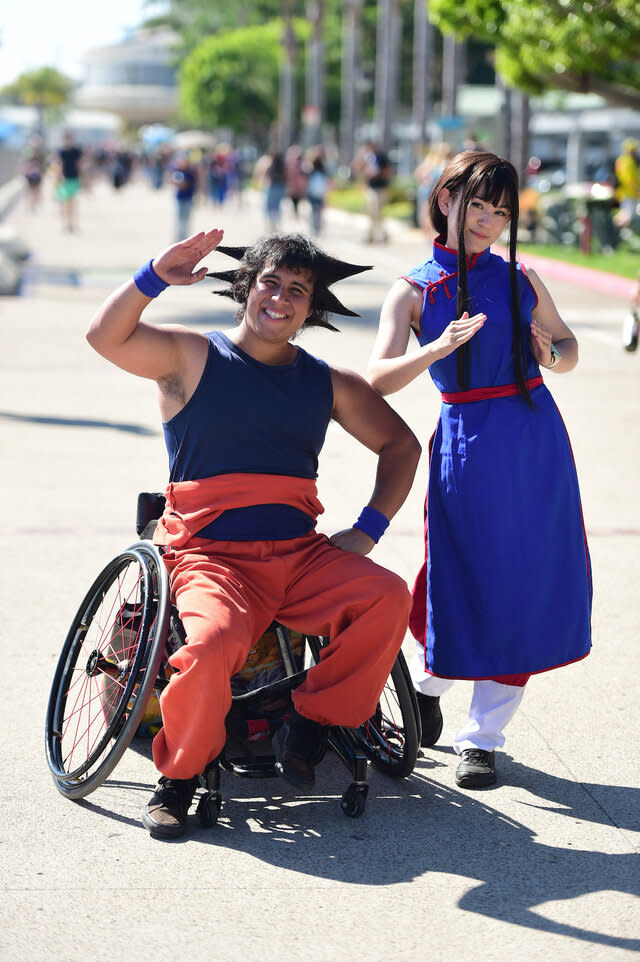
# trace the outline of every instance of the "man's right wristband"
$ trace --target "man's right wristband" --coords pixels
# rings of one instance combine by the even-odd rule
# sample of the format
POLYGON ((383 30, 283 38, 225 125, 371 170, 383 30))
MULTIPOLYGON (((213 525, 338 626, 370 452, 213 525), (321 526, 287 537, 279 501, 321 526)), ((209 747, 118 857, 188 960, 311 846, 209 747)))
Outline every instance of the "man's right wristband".
POLYGON ((155 298, 170 285, 162 280, 156 273, 153 268, 152 263, 153 259, 150 259, 147 263, 137 270, 133 277, 134 282, 139 291, 146 296, 150 298, 155 298))

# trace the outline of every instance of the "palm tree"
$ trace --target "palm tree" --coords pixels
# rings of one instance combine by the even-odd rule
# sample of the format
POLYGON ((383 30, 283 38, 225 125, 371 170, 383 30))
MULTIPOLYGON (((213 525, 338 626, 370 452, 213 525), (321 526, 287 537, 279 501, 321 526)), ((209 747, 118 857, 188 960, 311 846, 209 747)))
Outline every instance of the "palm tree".
POLYGON ((307 46, 306 105, 309 110, 307 116, 307 137, 310 144, 319 144, 322 140, 322 133, 325 117, 325 103, 326 75, 324 37, 325 0, 307 0, 306 7, 307 20, 312 24, 312 33, 307 46))
POLYGON ((398 69, 401 28, 400 0, 378 0, 375 107, 375 118, 379 136, 380 145, 386 150, 390 148, 392 137, 392 124, 397 108, 398 69))
POLYGON ((355 149, 354 133, 360 121, 358 106, 358 99, 360 83, 360 43, 363 0, 343 0, 342 37, 341 88, 340 133, 339 155, 342 166, 348 166, 354 157, 355 149))
POLYGON ((278 145, 281 150, 285 150, 291 145, 293 138, 295 99, 295 65, 297 53, 296 40, 292 24, 293 10, 293 0, 282 0, 283 24, 283 35, 282 39, 283 53, 283 58, 280 70, 280 86, 278 132, 278 145))
POLYGON ((73 86, 72 80, 52 67, 42 67, 32 71, 22 73, 12 84, 5 86, 2 90, 2 94, 15 102, 23 105, 35 107, 37 112, 37 128, 40 133, 44 132, 45 122, 49 113, 69 102, 73 86))
POLYGON ((428 0, 414 0, 414 26, 412 115, 413 123, 416 130, 416 141, 417 155, 421 155, 427 140, 427 129, 433 108, 432 99, 431 71, 432 51, 432 27, 428 17, 428 0))

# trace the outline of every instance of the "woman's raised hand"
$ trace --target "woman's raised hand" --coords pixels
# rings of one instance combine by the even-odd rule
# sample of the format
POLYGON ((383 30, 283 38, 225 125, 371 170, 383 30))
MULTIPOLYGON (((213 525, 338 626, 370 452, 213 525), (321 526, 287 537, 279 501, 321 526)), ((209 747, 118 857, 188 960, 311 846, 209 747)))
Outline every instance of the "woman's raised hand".
POLYGON ((153 269, 162 280, 171 285, 189 285, 201 281, 206 275, 208 268, 204 266, 195 271, 197 264, 217 247, 222 239, 224 233, 222 229, 215 228, 207 232, 200 232, 188 238, 173 245, 165 250, 153 260, 153 269))
POLYGON ((486 316, 483 312, 471 316, 465 311, 460 318, 453 321, 448 325, 438 339, 432 343, 431 347, 436 349, 441 357, 446 357, 463 344, 470 340, 484 324, 486 316))

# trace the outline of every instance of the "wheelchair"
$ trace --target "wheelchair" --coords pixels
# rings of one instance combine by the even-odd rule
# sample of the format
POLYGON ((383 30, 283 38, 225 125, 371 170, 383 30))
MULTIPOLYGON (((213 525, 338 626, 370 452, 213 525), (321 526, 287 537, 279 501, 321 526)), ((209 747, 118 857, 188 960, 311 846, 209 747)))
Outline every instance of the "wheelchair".
MULTIPOLYGON (((72 622, 55 670, 46 715, 46 759, 55 783, 62 795, 75 801, 92 793, 111 774, 135 736, 152 736, 162 725, 158 698, 173 672, 168 659, 186 640, 178 614, 171 602, 167 572, 159 549, 149 539, 164 508, 164 495, 144 492, 138 496, 136 530, 140 539, 110 561, 92 583, 72 622)), ((215 825, 222 803, 220 790, 221 770, 248 777, 278 777, 270 738, 292 708, 291 694, 320 657, 326 638, 294 632, 275 621, 252 648, 243 669, 231 679, 232 705, 226 720, 227 736, 223 751, 199 778, 202 791, 196 811, 203 825, 215 825)), ((357 729, 329 727, 326 750, 333 750, 350 770, 353 780, 341 797, 341 810, 351 818, 364 813, 368 789, 367 772, 369 763, 388 777, 404 778, 413 772, 420 745, 420 717, 406 662, 400 651, 373 716, 357 729)))

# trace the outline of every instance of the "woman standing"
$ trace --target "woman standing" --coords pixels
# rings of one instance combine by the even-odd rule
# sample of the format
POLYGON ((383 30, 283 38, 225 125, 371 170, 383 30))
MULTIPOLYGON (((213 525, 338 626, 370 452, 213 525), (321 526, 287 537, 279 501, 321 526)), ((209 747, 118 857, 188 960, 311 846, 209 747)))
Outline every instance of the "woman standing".
POLYGON ((455 781, 462 787, 477 788, 495 783, 495 750, 504 744, 503 730, 519 706, 529 676, 581 659, 590 651, 591 573, 576 472, 566 428, 540 373, 540 367, 566 374, 578 364, 578 344, 539 277, 517 264, 518 180, 514 166, 489 152, 466 151, 454 157, 435 183, 430 199, 430 216, 438 234, 431 258, 394 283, 383 305, 379 330, 369 368, 369 380, 383 396, 399 390, 427 369, 444 402, 431 446, 425 527, 425 562, 415 582, 411 629, 418 643, 418 665, 413 675, 423 724, 423 745, 435 745, 443 728, 439 697, 459 678, 475 682, 468 720, 453 742, 460 759, 455 781), (509 225, 509 262, 489 250, 509 225), (412 330, 420 347, 406 353, 412 330))
POLYGON ((321 150, 316 150, 311 157, 307 188, 307 197, 309 202, 311 215, 310 231, 313 236, 318 236, 321 232, 326 195, 329 189, 329 178, 326 171, 324 159, 321 150))

